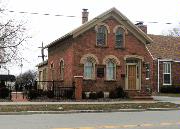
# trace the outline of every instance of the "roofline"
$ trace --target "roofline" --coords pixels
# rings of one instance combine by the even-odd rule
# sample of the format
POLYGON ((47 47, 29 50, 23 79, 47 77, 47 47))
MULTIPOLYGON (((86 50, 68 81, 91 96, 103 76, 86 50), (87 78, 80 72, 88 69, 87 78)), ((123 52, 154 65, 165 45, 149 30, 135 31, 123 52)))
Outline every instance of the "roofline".
POLYGON ((128 25, 132 27, 134 30, 138 32, 140 36, 141 36, 146 40, 146 44, 153 42, 153 40, 145 33, 138 27, 132 23, 129 19, 118 10, 114 7, 97 16, 91 20, 83 24, 77 28, 73 30, 61 37, 57 39, 44 47, 47 48, 48 48, 54 45, 58 42, 62 41, 72 36, 73 36, 73 38, 78 36, 79 34, 83 33, 84 27, 86 31, 86 29, 88 26, 94 23, 103 17, 112 12, 116 12, 123 20, 127 21, 128 25))
MULTIPOLYGON (((169 62, 167 61, 171 62, 175 62, 180 63, 180 60, 176 60, 165 58, 163 59, 159 59, 160 62, 164 62, 162 61, 167 62, 165 61, 169 62)), ((158 58, 155 58, 155 60, 158 60, 158 58)))
POLYGON ((147 46, 145 45, 146 48, 150 55, 153 60, 155 59, 147 46))
POLYGON ((46 60, 36 65, 36 67, 40 67, 44 65, 47 65, 48 64, 48 60, 46 60))
POLYGON ((47 48, 48 48, 53 46, 57 44, 57 43, 62 41, 66 39, 71 37, 73 35, 70 33, 68 33, 63 36, 55 40, 49 44, 44 47, 47 48))

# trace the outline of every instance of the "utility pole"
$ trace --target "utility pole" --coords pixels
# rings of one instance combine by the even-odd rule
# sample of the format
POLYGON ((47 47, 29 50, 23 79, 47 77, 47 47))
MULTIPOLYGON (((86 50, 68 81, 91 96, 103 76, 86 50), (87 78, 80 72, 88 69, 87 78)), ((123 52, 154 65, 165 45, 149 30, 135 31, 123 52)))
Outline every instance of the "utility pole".
POLYGON ((23 68, 22 57, 21 60, 21 65, 20 63, 21 71, 21 76, 22 74, 22 66, 23 68))
POLYGON ((42 57, 42 61, 44 62, 44 58, 48 56, 44 55, 44 51, 45 47, 44 48, 43 43, 42 41, 42 46, 37 48, 41 48, 41 56, 37 56, 40 57, 42 57))

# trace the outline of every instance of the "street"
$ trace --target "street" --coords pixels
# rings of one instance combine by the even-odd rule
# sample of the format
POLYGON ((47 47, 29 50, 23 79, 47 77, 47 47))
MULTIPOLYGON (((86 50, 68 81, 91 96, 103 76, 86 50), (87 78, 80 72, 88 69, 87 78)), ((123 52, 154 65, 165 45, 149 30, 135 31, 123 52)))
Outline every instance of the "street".
POLYGON ((122 129, 126 128, 141 129, 178 129, 180 128, 180 111, 148 111, 146 112, 120 112, 98 113, 85 113, 63 114, 44 114, 22 115, 1 115, 0 118, 0 128, 3 129, 122 129))

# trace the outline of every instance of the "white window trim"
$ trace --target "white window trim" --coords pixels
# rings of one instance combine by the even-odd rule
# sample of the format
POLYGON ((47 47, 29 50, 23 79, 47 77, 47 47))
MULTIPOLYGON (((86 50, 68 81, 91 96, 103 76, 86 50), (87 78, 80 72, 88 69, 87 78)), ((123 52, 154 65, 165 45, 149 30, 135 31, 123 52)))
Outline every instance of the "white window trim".
POLYGON ((115 36, 115 48, 125 48, 125 33, 126 33, 124 29, 125 28, 122 28, 120 27, 116 29, 115 36), (122 46, 117 46, 117 43, 116 45, 117 41, 116 36, 117 36, 117 32, 119 28, 121 28, 123 31, 123 37, 122 46))
POLYGON ((92 78, 89 78, 85 77, 85 64, 84 62, 84 66, 83 79, 86 80, 95 80, 95 63, 92 62, 93 66, 93 69, 92 78))
POLYGON ((109 38, 107 38, 109 31, 108 27, 106 26, 108 25, 102 24, 100 25, 99 25, 95 27, 96 33, 96 46, 101 47, 106 47, 107 45, 107 39, 109 38), (106 28, 105 37, 105 41, 104 45, 99 45, 97 41, 98 29, 100 27, 103 26, 106 28))
POLYGON ((171 70, 171 62, 163 62, 163 85, 172 85, 172 81, 171 70), (170 64, 170 73, 164 73, 164 64, 170 64), (170 83, 164 83, 164 74, 170 74, 170 83))
POLYGON ((116 71, 117 67, 116 63, 114 63, 115 67, 114 65, 115 68, 114 73, 114 79, 108 79, 108 74, 107 76, 108 72, 107 74, 108 65, 108 61, 106 64, 106 80, 109 81, 115 81, 116 79, 117 74, 116 71))

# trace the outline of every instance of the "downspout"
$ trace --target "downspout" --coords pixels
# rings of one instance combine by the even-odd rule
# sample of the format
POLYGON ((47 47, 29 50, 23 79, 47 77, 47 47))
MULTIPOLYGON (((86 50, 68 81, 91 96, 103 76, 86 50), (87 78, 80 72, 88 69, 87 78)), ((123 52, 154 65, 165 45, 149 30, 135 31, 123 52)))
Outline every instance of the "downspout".
POLYGON ((158 93, 159 91, 159 61, 160 61, 158 57, 158 83, 157 81, 158 85, 158 93))

